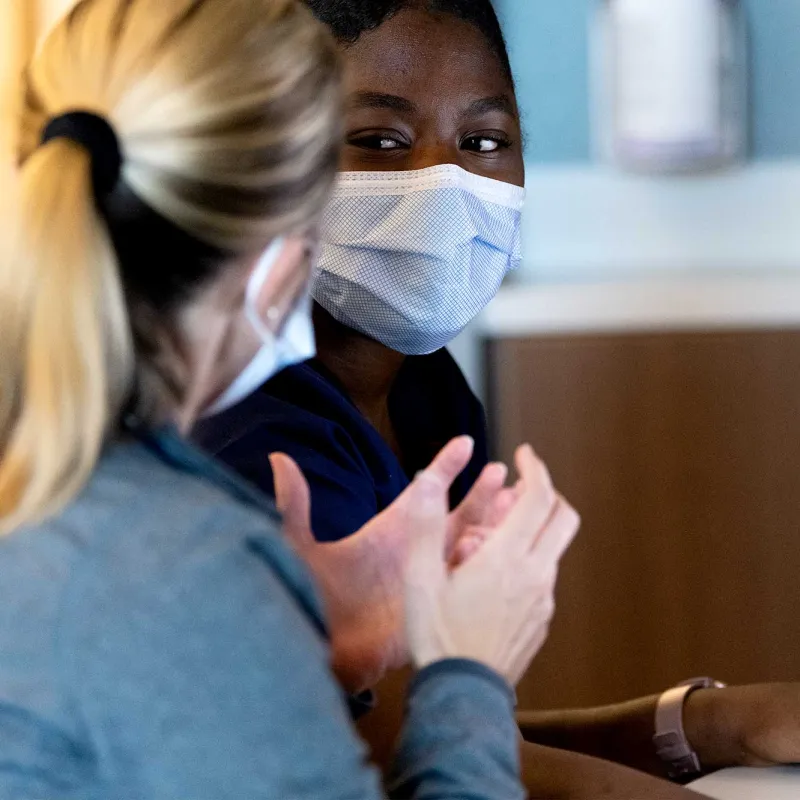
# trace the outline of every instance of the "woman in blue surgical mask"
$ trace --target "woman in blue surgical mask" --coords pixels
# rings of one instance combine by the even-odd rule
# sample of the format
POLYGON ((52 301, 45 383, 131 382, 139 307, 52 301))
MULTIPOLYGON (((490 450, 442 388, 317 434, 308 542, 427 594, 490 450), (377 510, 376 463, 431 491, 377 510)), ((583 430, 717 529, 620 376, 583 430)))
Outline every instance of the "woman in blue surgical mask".
MULTIPOLYGON (((476 442, 472 460, 453 487, 452 502, 457 505, 469 492, 489 491, 504 480, 503 468, 488 467, 483 411, 445 347, 493 297, 506 274, 518 265, 524 175, 519 113, 502 33, 489 0, 307 0, 307 4, 334 32, 345 58, 346 118, 339 179, 323 225, 323 243, 313 288, 318 358, 285 371, 239 405, 200 427, 201 441, 249 480, 271 492, 273 464, 282 473, 282 459, 266 457, 277 450, 294 456, 310 483, 311 525, 297 522, 299 546, 313 555, 309 529, 322 541, 343 541, 393 501, 450 437, 468 433, 476 442)), ((658 753, 653 741, 657 696, 591 712, 555 712, 528 719, 523 733, 530 742, 582 751, 665 778, 683 753, 686 774, 723 766, 800 760, 800 691, 795 687, 699 688, 670 707, 686 722, 682 750, 658 753)), ((691 793, 634 770, 532 746, 524 749, 529 790, 536 796, 596 797, 600 781, 618 798, 689 797, 691 793)), ((384 641, 395 667, 402 663, 403 648, 392 639, 402 631, 388 599, 382 604, 370 598, 362 603, 362 646, 366 650, 384 641)), ((392 739, 391 702, 386 702, 366 721, 378 749, 380 737, 392 739)), ((385 542, 381 563, 389 576, 404 557, 402 537, 385 542)))
POLYGON ((417 668, 389 791, 397 798, 508 800, 522 798, 512 689, 546 638, 558 561, 576 531, 577 517, 557 494, 530 447, 518 451, 519 484, 449 512, 446 489, 472 452, 468 437, 455 439, 388 509, 343 543, 305 554, 321 586, 279 533, 298 539, 304 488, 292 461, 282 458, 280 491, 293 499, 282 522, 272 500, 187 443, 184 436, 198 418, 240 404, 270 375, 312 352, 308 282, 319 220, 335 179, 341 120, 340 60, 330 34, 295 0, 81 0, 45 41, 27 71, 18 199, 1 223, 0 327, 0 800, 90 798, 168 800, 342 800, 379 800, 387 795, 378 773, 366 763, 340 682, 353 692, 369 684, 351 598, 381 606, 381 587, 392 588, 390 620, 405 617, 404 651, 417 668), (370 554, 400 535, 409 555, 391 579, 370 554), (470 545, 488 525, 492 541, 480 550, 470 545))

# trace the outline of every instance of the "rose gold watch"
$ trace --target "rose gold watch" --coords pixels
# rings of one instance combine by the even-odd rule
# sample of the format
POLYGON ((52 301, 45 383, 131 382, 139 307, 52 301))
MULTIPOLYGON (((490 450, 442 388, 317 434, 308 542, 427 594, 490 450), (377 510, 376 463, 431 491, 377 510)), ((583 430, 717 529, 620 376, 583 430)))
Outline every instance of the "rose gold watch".
POLYGON ((702 767, 698 756, 687 739, 683 723, 683 712, 687 697, 696 690, 713 688, 722 689, 727 685, 706 677, 688 680, 663 693, 658 700, 655 717, 655 733, 653 740, 658 757, 666 764, 668 775, 672 780, 681 780, 702 774, 702 767))

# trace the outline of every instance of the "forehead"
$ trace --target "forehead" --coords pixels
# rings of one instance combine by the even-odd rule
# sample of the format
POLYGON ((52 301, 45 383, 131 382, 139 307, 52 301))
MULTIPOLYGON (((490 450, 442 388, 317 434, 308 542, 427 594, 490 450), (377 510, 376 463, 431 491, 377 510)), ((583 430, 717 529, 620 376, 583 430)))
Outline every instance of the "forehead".
POLYGON ((345 49, 347 91, 371 91, 397 95, 416 100, 428 98, 429 102, 443 103, 463 97, 486 97, 504 94, 513 95, 513 88, 497 56, 485 36, 477 27, 450 14, 439 14, 416 9, 405 9, 389 19, 378 28, 363 34, 357 42, 345 49))

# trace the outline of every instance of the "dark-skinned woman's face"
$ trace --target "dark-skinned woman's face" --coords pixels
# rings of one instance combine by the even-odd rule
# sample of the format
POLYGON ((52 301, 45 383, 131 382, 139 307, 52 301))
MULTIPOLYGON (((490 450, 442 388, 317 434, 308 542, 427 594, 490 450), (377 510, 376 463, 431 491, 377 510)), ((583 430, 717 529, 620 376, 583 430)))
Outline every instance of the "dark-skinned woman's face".
POLYGON ((344 171, 388 171, 417 170, 441 164, 454 164, 471 173, 521 186, 525 183, 519 115, 513 87, 490 44, 478 28, 451 15, 406 8, 377 29, 363 34, 356 44, 344 48, 345 65, 346 111, 345 143, 340 168, 344 171))

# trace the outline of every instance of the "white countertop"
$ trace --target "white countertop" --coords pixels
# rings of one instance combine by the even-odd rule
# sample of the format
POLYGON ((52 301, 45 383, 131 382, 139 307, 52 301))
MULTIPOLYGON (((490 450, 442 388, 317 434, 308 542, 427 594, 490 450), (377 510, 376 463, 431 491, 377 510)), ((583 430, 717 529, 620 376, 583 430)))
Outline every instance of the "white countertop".
POLYGON ((796 275, 762 276, 717 276, 706 278, 643 279, 634 281, 591 284, 506 285, 482 315, 474 331, 479 336, 499 338, 541 335, 642 332, 652 331, 774 329, 800 328, 800 273, 796 275))
POLYGON ((715 800, 798 800, 800 796, 800 768, 776 768, 774 769, 732 769, 722 771, 692 784, 691 788, 715 800))

